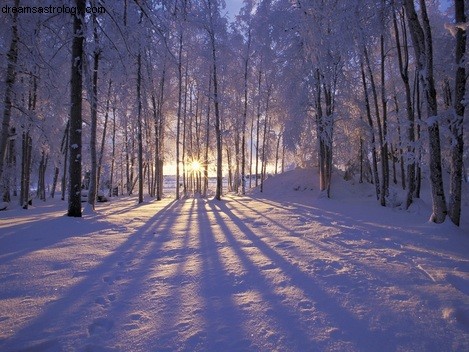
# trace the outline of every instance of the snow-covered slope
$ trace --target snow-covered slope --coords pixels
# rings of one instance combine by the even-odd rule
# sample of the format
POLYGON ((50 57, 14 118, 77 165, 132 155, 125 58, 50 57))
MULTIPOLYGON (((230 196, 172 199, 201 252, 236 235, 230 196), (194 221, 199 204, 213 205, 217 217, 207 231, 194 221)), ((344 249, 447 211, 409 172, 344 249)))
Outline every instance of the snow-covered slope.
POLYGON ((97 214, 86 214, 82 220, 64 217, 64 203, 53 202, 37 205, 30 210, 12 209, 0 213, 0 350, 7 351, 469 351, 469 268, 467 227, 456 228, 449 223, 435 225, 427 222, 428 214, 378 206, 368 186, 334 179, 333 199, 319 198, 313 170, 295 170, 267 179, 263 193, 255 191, 248 197, 226 196, 222 202, 197 198, 177 201, 166 199, 137 206, 135 198, 112 199, 109 203, 98 204, 97 214))

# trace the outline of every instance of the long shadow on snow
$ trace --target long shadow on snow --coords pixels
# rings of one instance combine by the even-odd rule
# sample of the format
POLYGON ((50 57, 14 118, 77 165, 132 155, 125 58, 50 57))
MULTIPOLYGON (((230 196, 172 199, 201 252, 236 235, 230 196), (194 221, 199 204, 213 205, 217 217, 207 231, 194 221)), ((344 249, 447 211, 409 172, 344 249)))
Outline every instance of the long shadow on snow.
MULTIPOLYGON (((377 223, 367 214, 359 214, 356 218, 310 204, 282 201, 297 215, 308 218, 324 227, 339 229, 339 234, 324 239, 302 236, 298 239, 316 247, 325 253, 329 252, 335 256, 340 256, 340 260, 354 267, 351 275, 341 275, 340 285, 348 292, 355 295, 354 301, 364 303, 359 294, 366 289, 370 298, 369 304, 376 304, 383 313, 394 315, 393 321, 381 316, 381 324, 398 330, 396 336, 388 335, 396 347, 402 344, 410 346, 417 341, 427 348, 434 346, 451 349, 451 338, 444 342, 437 339, 438 334, 432 331, 432 317, 422 318, 426 311, 410 310, 405 314, 393 311, 393 307, 383 305, 379 289, 398 286, 404 297, 413 295, 421 296, 431 302, 440 299, 426 288, 434 282, 421 268, 417 268, 418 263, 428 261, 443 265, 450 271, 455 267, 467 267, 467 261, 452 251, 447 252, 439 250, 443 238, 414 233, 397 225, 384 225, 377 223), (428 245, 433 241, 435 245, 428 245)), ((275 200, 263 199, 258 200, 273 207, 277 204, 275 200)), ((325 285, 328 285, 328 278, 321 278, 325 285)), ((321 260, 314 260, 314 265, 321 264, 321 260)), ((379 209, 385 213, 391 209, 379 209)), ((460 240, 456 239, 448 239, 448 242, 460 240)), ((354 296, 348 295, 348 301, 354 296)), ((447 248, 455 248, 454 244, 447 248)), ((430 311, 435 308, 428 306, 430 311)))
MULTIPOLYGON (((203 200, 198 200, 198 211, 200 215, 199 224, 200 245, 202 249, 203 271, 203 277, 201 293, 205 300, 205 306, 204 313, 207 326, 207 344, 204 350, 211 351, 245 351, 250 349, 249 333, 243 323, 243 318, 240 311, 234 304, 232 296, 234 283, 233 278, 227 275, 223 267, 214 233, 211 229, 213 225, 208 216, 206 207, 207 201, 203 200)), ((217 219, 216 224, 220 225, 223 230, 225 230, 224 222, 217 219)))
POLYGON ((62 241, 70 238, 83 236, 87 233, 88 225, 91 223, 97 231, 112 228, 114 224, 96 219, 86 220, 82 218, 75 218, 62 216, 44 220, 44 216, 38 217, 26 224, 22 223, 7 227, 6 230, 13 233, 1 236, 0 241, 0 265, 7 265, 11 261, 33 252, 50 247, 62 241), (23 230, 36 227, 38 231, 27 236, 21 233, 23 230))
MULTIPOLYGON (((312 277, 306 274, 293 265, 268 245, 255 233, 223 203, 217 203, 220 211, 228 216, 234 225, 267 257, 281 269, 283 273, 288 276, 292 284, 304 291, 310 301, 315 303, 315 305, 321 312, 325 313, 332 324, 339 329, 343 336, 347 341, 351 342, 361 350, 375 350, 382 349, 387 336, 383 333, 376 331, 371 331, 366 323, 354 316, 348 311, 340 307, 340 302, 334 301, 334 298, 324 291, 312 277), (364 332, 367 332, 366 337, 366 341, 362 339, 364 332)), ((283 321, 289 324, 284 327, 288 332, 288 327, 296 326, 296 334, 293 338, 293 340, 297 339, 296 345, 302 349, 311 349, 313 341, 308 341, 305 331, 308 327, 299 326, 298 319, 285 308, 281 305, 281 297, 274 294, 272 298, 276 301, 278 311, 275 312, 283 317, 283 321)), ((240 256, 244 256, 244 262, 247 263, 249 260, 245 254, 240 250, 239 245, 235 246, 236 241, 233 236, 231 241, 240 256)), ((265 280, 253 263, 245 265, 249 265, 251 271, 257 271, 256 277, 260 280, 265 280)), ((393 346, 386 346, 389 350, 393 350, 393 346)), ((215 214, 218 211, 214 209, 215 214)), ((225 230, 230 233, 228 229, 225 230)))
MULTIPOLYGON (((178 337, 178 320, 180 312, 184 304, 183 294, 187 284, 184 277, 184 267, 190 255, 194 254, 194 249, 189 248, 189 230, 193 226, 194 202, 187 211, 184 207, 187 201, 181 200, 160 211, 157 220, 151 224, 150 233, 135 246, 131 250, 127 250, 124 260, 132 263, 131 278, 119 292, 117 299, 106 312, 108 316, 116 317, 116 330, 120 329, 118 333, 126 334, 138 329, 138 321, 142 308, 150 316, 158 315, 157 319, 152 319, 153 326, 152 331, 139 332, 139 340, 134 342, 133 349, 144 351, 150 350, 167 351, 179 350, 183 347, 178 337), (178 267, 171 276, 158 275, 157 268, 169 264, 178 267), (184 235, 175 233, 174 226, 181 223, 181 216, 188 214, 188 219, 184 226, 184 235), (183 241, 178 248, 164 249, 164 245, 177 239, 183 241), (169 286, 172 290, 165 295, 161 297, 161 286, 169 286), (159 298, 158 302, 151 300, 153 294, 159 298), (143 303, 144 307, 139 305, 143 303)), ((105 343, 111 344, 112 336, 107 336, 108 341, 100 341, 100 345, 94 346, 97 351, 105 343)))
POLYGON ((27 323, 11 337, 0 342, 0 350, 28 351, 36 348, 41 349, 44 344, 50 344, 60 350, 67 350, 73 348, 78 348, 77 341, 67 341, 67 335, 83 329, 82 337, 87 331, 90 336, 97 330, 92 327, 103 326, 105 329, 113 325, 113 321, 105 321, 100 317, 95 317, 94 321, 89 321, 90 317, 85 313, 96 304, 96 298, 108 293, 109 284, 105 279, 115 277, 115 269, 126 263, 122 260, 131 258, 142 248, 146 246, 149 240, 154 240, 154 234, 153 229, 157 228, 160 223, 169 219, 159 216, 178 204, 175 202, 171 202, 158 212, 143 226, 134 234, 130 235, 127 240, 116 249, 114 253, 104 258, 100 264, 83 275, 83 280, 71 287, 57 300, 46 305, 41 314, 27 323), (56 336, 60 336, 57 342, 56 336))

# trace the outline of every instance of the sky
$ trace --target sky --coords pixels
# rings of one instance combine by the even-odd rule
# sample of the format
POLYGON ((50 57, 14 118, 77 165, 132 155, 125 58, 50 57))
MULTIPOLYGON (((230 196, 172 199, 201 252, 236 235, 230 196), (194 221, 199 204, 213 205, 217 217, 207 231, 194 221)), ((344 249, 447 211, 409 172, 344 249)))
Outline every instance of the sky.
POLYGON ((239 13, 239 11, 243 4, 243 0, 225 0, 226 6, 226 11, 228 12, 228 16, 232 19, 239 13))

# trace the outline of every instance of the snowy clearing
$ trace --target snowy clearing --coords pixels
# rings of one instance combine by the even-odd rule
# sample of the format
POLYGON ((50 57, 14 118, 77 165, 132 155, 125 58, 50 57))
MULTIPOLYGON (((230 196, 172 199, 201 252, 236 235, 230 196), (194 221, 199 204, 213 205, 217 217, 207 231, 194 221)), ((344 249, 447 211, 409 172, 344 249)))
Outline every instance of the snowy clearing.
POLYGON ((359 186, 332 200, 318 199, 314 187, 304 182, 305 172, 297 170, 268 180, 265 193, 243 197, 228 196, 221 202, 197 198, 175 201, 168 199, 137 206, 135 198, 122 198, 98 205, 98 212, 80 219, 64 217, 64 205, 61 201, 38 204, 30 210, 14 209, 0 212, 0 350, 7 351, 469 351, 469 239, 467 222, 459 230, 448 223, 439 226, 426 222, 428 214, 378 207, 373 199, 355 196, 353 192, 365 193, 359 186))

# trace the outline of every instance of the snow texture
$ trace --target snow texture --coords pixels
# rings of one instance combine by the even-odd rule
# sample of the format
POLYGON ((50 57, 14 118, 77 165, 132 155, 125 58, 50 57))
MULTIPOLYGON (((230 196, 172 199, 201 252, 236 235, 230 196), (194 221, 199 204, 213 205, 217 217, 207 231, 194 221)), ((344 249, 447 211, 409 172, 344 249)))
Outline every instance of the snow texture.
POLYGON ((319 199, 312 170, 296 170, 267 180, 264 193, 253 192, 247 197, 226 196, 224 202, 195 198, 176 201, 166 198, 160 202, 149 201, 137 206, 135 198, 121 198, 98 204, 95 211, 80 219, 64 217, 64 202, 39 203, 27 211, 17 208, 0 212, 0 351, 469 351, 469 227, 466 223, 459 229, 448 223, 437 225, 428 223, 427 203, 416 201, 411 212, 377 206, 370 186, 334 181, 333 199, 319 199))

